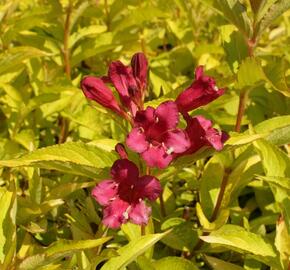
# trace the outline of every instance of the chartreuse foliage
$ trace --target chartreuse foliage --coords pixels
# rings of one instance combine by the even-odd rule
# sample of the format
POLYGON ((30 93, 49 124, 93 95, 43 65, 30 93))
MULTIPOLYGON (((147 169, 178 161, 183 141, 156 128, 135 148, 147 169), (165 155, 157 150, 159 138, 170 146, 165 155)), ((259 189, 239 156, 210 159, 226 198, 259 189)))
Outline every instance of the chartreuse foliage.
POLYGON ((77 142, 69 142, 65 144, 51 146, 39 149, 22 156, 19 159, 5 160, 0 161, 0 165, 3 166, 12 167, 29 166, 51 170, 56 170, 68 173, 92 177, 98 177, 100 169, 109 167, 116 158, 116 156, 112 152, 106 151, 93 145, 77 142))
MULTIPOLYGON (((87 0, 0 0, 0 253, 0 270, 53 269, 125 269, 140 270, 179 269, 250 270, 262 269, 289 270, 290 242, 290 87, 290 45, 290 0, 155 0, 151 1, 87 0), (205 73, 215 78, 219 87, 226 88, 226 93, 211 104, 193 111, 192 115, 202 115, 214 121, 219 128, 228 132, 230 137, 221 153, 210 149, 179 159, 163 171, 151 170, 159 178, 163 187, 163 201, 152 204, 152 217, 142 237, 139 226, 127 223, 119 230, 107 230, 102 224, 100 207, 90 195, 91 190, 100 180, 109 179, 109 169, 117 158, 114 149, 117 142, 123 142, 130 129, 127 123, 94 103, 86 100, 79 88, 80 79, 86 75, 103 76, 107 71, 108 62, 119 59, 128 64, 132 54, 143 50, 149 61, 149 85, 145 105, 156 107, 165 100, 174 100, 194 79, 193 69, 198 65, 204 65, 205 73)), ((129 152, 129 157, 145 171, 144 166, 133 152, 129 152)))

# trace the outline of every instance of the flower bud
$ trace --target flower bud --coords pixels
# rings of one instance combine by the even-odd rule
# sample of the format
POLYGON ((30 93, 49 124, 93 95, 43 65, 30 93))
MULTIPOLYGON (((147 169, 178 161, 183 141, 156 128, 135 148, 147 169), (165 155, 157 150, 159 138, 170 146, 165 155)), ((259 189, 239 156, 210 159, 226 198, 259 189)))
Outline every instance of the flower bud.
POLYGON ((138 84, 139 88, 143 91, 146 89, 147 85, 147 76, 148 62, 144 54, 142 53, 137 53, 135 54, 134 54, 131 60, 131 64, 133 75, 135 78, 138 84))
POLYGON ((204 67, 200 66, 196 68, 195 79, 192 84, 177 97, 176 102, 179 112, 185 114, 190 111, 199 107, 207 104, 220 96, 224 93, 224 89, 219 89, 216 85, 215 81, 212 77, 204 76, 203 72, 203 68, 204 67))
POLYGON ((96 77, 90 76, 86 76, 81 82, 81 88, 84 94, 87 98, 95 101, 104 107, 109 109, 122 116, 123 116, 124 113, 120 107, 112 92, 105 84, 102 79, 96 77))
POLYGON ((126 151, 125 147, 122 143, 118 143, 115 147, 115 151, 117 152, 121 159, 128 159, 128 155, 126 151))

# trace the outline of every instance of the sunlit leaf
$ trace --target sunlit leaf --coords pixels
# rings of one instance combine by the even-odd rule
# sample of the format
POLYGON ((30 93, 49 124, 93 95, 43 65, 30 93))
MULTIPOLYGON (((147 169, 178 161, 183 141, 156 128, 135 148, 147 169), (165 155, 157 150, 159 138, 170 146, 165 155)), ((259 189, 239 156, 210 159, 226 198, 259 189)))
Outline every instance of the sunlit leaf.
POLYGON ((250 20, 246 12, 246 8, 240 1, 236 0, 205 0, 204 2, 208 3, 216 9, 223 14, 226 19, 233 24, 245 35, 249 37, 250 37, 252 31, 250 23, 250 20))
POLYGON ((25 60, 36 57, 41 57, 46 56, 49 54, 48 53, 33 47, 16 47, 11 49, 8 53, 2 53, 0 56, 0 74, 4 74, 6 72, 17 69, 18 68, 22 65, 25 60))
POLYGON ((286 154, 276 147, 265 141, 261 139, 255 142, 254 143, 255 146, 257 150, 261 157, 263 166, 264 166, 265 172, 267 176, 289 177, 290 175, 290 160, 288 156, 286 154))
POLYGON ((142 254, 149 248, 165 236, 169 232, 164 232, 166 233, 158 234, 154 234, 142 236, 141 237, 129 242, 130 243, 122 247, 118 250, 119 256, 111 258, 101 269, 104 270, 109 270, 114 269, 118 270, 123 268, 133 261, 140 255, 142 254))
POLYGON ((286 11, 290 8, 290 2, 287 0, 280 0, 273 3, 275 1, 269 1, 269 5, 267 5, 267 7, 271 4, 272 4, 270 8, 269 8, 267 12, 261 19, 258 26, 257 27, 257 32, 256 36, 257 36, 261 35, 266 28, 276 19, 286 11))
POLYGON ((253 255, 256 259, 274 267, 275 268, 282 269, 278 258, 277 260, 277 252, 272 244, 260 235, 255 234, 247 231, 242 227, 235 225, 225 225, 218 230, 213 232, 208 236, 200 236, 201 239, 207 243, 218 244, 241 253, 249 253, 253 255))
POLYGON ((162 229, 165 230, 169 228, 173 229, 161 240, 161 241, 168 246, 174 249, 187 252, 191 250, 197 242, 198 241, 198 237, 197 233, 193 228, 193 223, 191 222, 187 222, 183 219, 178 218, 174 218, 166 221, 162 224, 162 229))
POLYGON ((72 47, 80 40, 86 37, 92 37, 97 35, 106 31, 107 27, 102 25, 90 25, 92 26, 85 27, 72 34, 70 37, 69 45, 72 47))
POLYGON ((192 262, 183 258, 177 257, 166 257, 156 261, 155 261, 153 265, 154 265, 156 269, 161 270, 167 270, 169 266, 169 264, 172 269, 181 270, 198 270, 199 268, 192 262))
POLYGON ((287 232, 287 228, 285 225, 285 220, 282 218, 280 218, 277 223, 276 229, 277 231, 275 239, 275 245, 277 249, 280 253, 281 259, 285 269, 286 268, 287 268, 289 263, 290 249, 290 235, 288 230, 287 232))
POLYGON ((284 95, 288 97, 290 97, 290 91, 286 81, 285 72, 285 62, 283 59, 273 58, 273 60, 268 62, 270 63, 263 69, 267 78, 267 80, 274 89, 280 92, 284 95))
POLYGON ((32 270, 51 263, 63 257, 68 256, 72 254, 81 250, 90 249, 94 248, 101 245, 110 240, 110 237, 103 238, 91 240, 70 241, 68 240, 59 240, 50 246, 41 253, 28 257, 20 264, 19 269, 22 270, 32 270))
POLYGON ((117 43, 113 40, 113 34, 109 32, 105 33, 104 33, 97 35, 99 36, 93 39, 87 39, 80 43, 74 50, 72 54, 72 59, 71 61, 73 67, 82 61, 89 58, 101 53, 107 52, 112 50, 116 47, 117 43))
POLYGON ((266 120, 258 124, 254 127, 254 130, 258 133, 267 133, 266 140, 276 145, 280 145, 289 143, 290 141, 290 131, 289 133, 290 125, 290 116, 278 116, 266 120))
POLYGON ((286 218, 286 224, 289 233, 290 231, 290 207, 289 190, 282 189, 281 187, 275 183, 276 177, 280 177, 283 178, 280 185, 288 185, 287 180, 283 177, 290 178, 290 158, 286 154, 276 147, 265 141, 260 140, 254 143, 257 150, 261 157, 262 162, 265 172, 266 176, 265 180, 267 180, 272 187, 272 191, 277 202, 279 202, 284 215, 286 218))
POLYGON ((226 209, 221 210, 217 217, 217 219, 213 221, 215 222, 210 222, 204 214, 201 207, 199 203, 197 203, 196 208, 196 212, 199 219, 199 221, 205 232, 206 231, 213 231, 218 229, 226 223, 229 216, 229 211, 230 210, 226 209))
POLYGON ((65 144, 52 146, 36 150, 23 156, 18 159, 12 160, 0 160, 0 166, 15 167, 26 166, 30 166, 48 169, 51 170, 57 170, 69 173, 94 177, 98 176, 99 169, 103 168, 110 167, 116 158, 116 155, 110 152, 105 151, 92 145, 79 142, 70 142, 65 144))
POLYGON ((0 220, 0 263, 1 269, 6 269, 12 261, 14 257, 16 249, 16 206, 15 193, 1 189, 0 192, 0 201, 1 205, 0 220))
POLYGON ((263 70, 259 63, 253 58, 246 58, 242 63, 239 69, 237 74, 238 80, 238 86, 241 90, 245 87, 253 86, 254 85, 258 82, 262 80, 265 80, 265 76, 263 72, 263 70))
POLYGON ((228 270, 243 270, 244 268, 235 264, 227 262, 217 258, 209 256, 205 256, 206 260, 214 270, 221 270, 219 269, 228 270))

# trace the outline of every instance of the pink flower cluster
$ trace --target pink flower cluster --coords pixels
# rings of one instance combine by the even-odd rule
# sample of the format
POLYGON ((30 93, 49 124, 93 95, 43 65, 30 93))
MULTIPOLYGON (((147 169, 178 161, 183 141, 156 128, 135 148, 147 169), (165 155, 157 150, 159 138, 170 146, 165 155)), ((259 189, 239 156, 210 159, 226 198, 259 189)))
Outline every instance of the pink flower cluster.
POLYGON ((131 66, 126 66, 120 61, 113 62, 109 65, 108 76, 106 76, 99 78, 92 76, 85 77, 81 82, 81 87, 84 93, 87 98, 95 101, 104 107, 111 110, 127 120, 134 117, 137 111, 143 108, 143 102, 147 85, 147 69, 148 63, 144 54, 140 53, 136 53, 132 58, 131 62, 131 66), (117 91, 119 96, 120 102, 117 101, 112 92, 105 83, 112 84, 117 91))
MULTIPOLYGON (((190 117, 189 112, 214 100, 223 94, 224 90, 217 87, 214 78, 204 75, 202 66, 197 67, 195 73, 195 79, 189 87, 179 94, 175 101, 168 100, 162 103, 156 108, 149 106, 144 109, 144 102, 147 86, 147 74, 148 62, 144 54, 136 53, 132 58, 130 66, 126 66, 120 61, 112 62, 109 67, 108 75, 100 78, 88 76, 82 80, 81 87, 86 97, 96 102, 129 121, 132 127, 126 139, 127 146, 132 150, 140 154, 148 167, 166 168, 173 160, 181 156, 192 154, 204 147, 211 147, 221 151, 224 142, 227 138, 226 134, 213 128, 211 121, 201 116, 190 117), (180 116, 186 121, 186 129, 179 128, 180 116), (119 99, 116 98, 107 84, 111 85, 116 89, 119 99)), ((118 227, 129 220, 137 224, 146 224, 151 210, 144 204, 144 199, 155 200, 161 191, 160 185, 155 177, 148 175, 139 178, 138 169, 135 164, 129 161, 124 153, 122 159, 115 162, 111 171, 112 179, 103 181, 95 187, 92 194, 95 198, 104 208, 104 216, 103 223, 112 228, 118 227)))
POLYGON ((151 201, 155 200, 159 197, 161 190, 161 186, 158 180, 154 176, 147 175, 140 177, 138 168, 135 164, 127 159, 119 159, 112 165, 111 172, 112 179, 102 181, 92 190, 92 195, 98 202, 98 203, 104 207, 103 214, 103 223, 110 228, 118 228, 122 223, 126 223, 129 219, 133 223, 141 225, 148 223, 148 219, 151 212, 151 208, 146 206, 144 199, 146 198, 151 201))

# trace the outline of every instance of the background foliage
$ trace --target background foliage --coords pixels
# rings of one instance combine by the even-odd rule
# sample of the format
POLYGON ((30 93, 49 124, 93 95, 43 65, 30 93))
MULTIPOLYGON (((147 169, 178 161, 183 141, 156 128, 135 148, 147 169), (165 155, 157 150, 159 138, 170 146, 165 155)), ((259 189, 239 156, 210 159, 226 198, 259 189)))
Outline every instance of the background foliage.
MULTIPOLYGON (((209 269, 288 269, 290 244, 290 164, 289 160, 290 130, 290 93, 289 89, 290 71, 290 2, 286 0, 190 0, 153 0, 149 1, 121 0, 69 0, 0 0, 0 121, 0 206, 0 269, 125 269, 209 269), (173 99, 192 82, 194 66, 204 65, 207 74, 215 77, 219 87, 226 87, 226 94, 214 102, 193 112, 213 120, 221 128, 230 133, 231 137, 223 151, 200 157, 191 157, 175 163, 165 171, 156 172, 164 188, 165 214, 161 212, 158 202, 153 207, 153 217, 146 229, 146 235, 141 237, 139 228, 132 224, 123 225, 121 230, 106 232, 102 225, 100 208, 90 196, 90 190, 97 182, 107 177, 109 168, 117 157, 113 150, 116 143, 124 141, 128 127, 112 118, 110 114, 96 104, 88 103, 79 88, 80 79, 87 74, 99 76, 106 74, 108 62, 119 59, 127 63, 136 51, 143 51, 150 60, 148 104, 156 106, 166 99, 173 99)), ((132 159, 137 157, 130 153, 132 159)))

